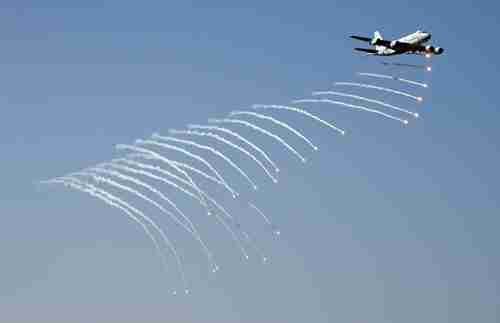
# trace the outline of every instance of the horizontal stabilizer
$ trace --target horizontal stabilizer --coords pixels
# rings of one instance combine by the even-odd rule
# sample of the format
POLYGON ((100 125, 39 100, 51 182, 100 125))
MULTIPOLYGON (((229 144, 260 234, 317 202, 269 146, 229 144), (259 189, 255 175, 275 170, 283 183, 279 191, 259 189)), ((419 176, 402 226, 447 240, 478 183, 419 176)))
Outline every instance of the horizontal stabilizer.
POLYGON ((377 54, 378 52, 378 51, 373 49, 359 48, 354 48, 354 50, 364 52, 373 54, 377 54))
POLYGON ((350 36, 351 38, 363 41, 369 42, 373 39, 368 37, 354 36, 350 36))

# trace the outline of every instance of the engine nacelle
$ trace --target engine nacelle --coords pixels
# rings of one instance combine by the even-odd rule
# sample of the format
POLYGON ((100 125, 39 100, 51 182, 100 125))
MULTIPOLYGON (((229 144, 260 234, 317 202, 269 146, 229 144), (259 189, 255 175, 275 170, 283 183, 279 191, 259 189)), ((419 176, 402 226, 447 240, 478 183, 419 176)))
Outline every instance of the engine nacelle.
POLYGON ((428 53, 435 53, 435 48, 433 46, 429 45, 428 44, 425 48, 425 51, 428 53))
POLYGON ((444 51, 445 50, 441 47, 437 47, 435 48, 434 49, 434 53, 437 55, 439 55, 443 53, 444 51))
POLYGON ((394 41, 391 41, 390 46, 391 49, 395 49, 399 44, 400 43, 396 40, 392 40, 394 41))

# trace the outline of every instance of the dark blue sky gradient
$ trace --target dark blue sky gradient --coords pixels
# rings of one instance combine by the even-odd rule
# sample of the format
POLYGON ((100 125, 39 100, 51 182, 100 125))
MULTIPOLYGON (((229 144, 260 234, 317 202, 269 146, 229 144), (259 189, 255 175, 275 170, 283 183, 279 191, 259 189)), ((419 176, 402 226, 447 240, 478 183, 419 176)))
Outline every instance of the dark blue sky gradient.
MULTIPOLYGON (((304 2, 259 0, 238 4, 233 1, 204 2, 178 1, 87 1, 79 7, 70 7, 67 1, 6 1, 0 3, 0 103, 3 111, 0 120, 0 213, 3 219, 0 228, 0 320, 4 322, 364 322, 498 322, 500 303, 498 235, 499 130, 498 91, 498 4, 492 2, 452 3, 433 1, 332 1, 304 2), (405 77, 430 83, 428 90, 383 81, 377 83, 423 94, 422 104, 364 89, 357 92, 418 111, 422 117, 406 126, 369 114, 323 105, 307 105, 310 109, 347 130, 345 138, 306 119, 289 114, 275 114, 304 131, 321 149, 313 154, 302 142, 291 140, 310 160, 303 166, 279 146, 259 135, 252 136, 274 156, 282 168, 281 183, 273 187, 251 163, 241 162, 262 185, 259 193, 246 192, 245 182, 227 169, 227 176, 278 225, 284 235, 276 240, 264 223, 241 202, 233 201, 221 192, 216 194, 242 221, 271 261, 261 265, 254 250, 245 264, 228 235, 198 207, 176 193, 166 190, 196 221, 222 268, 218 275, 209 274, 206 260, 196 244, 171 222, 132 197, 126 197, 167 227, 184 260, 192 295, 173 297, 168 292, 180 284, 174 265, 165 273, 150 241, 123 215, 91 197, 59 187, 41 187, 35 182, 65 174, 119 156, 112 146, 192 123, 200 123, 254 103, 288 104, 290 100, 310 96, 310 91, 331 89, 333 81, 376 81, 355 76, 355 72, 402 73, 405 77), (388 40, 422 28, 433 33, 432 43, 446 48, 444 55, 432 59, 433 72, 387 69, 375 59, 353 53, 351 48, 362 44, 347 38, 349 34, 370 35, 377 28, 388 40)), ((389 61, 419 64, 426 60, 421 57, 388 58, 389 61)))

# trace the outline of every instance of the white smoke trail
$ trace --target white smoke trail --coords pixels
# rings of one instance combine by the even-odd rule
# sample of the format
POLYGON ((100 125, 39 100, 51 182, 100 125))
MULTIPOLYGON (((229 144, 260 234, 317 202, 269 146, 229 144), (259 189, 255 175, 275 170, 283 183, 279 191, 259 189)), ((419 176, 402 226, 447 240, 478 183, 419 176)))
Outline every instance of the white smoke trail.
POLYGON ((249 122, 243 120, 226 118, 222 119, 217 119, 211 118, 207 120, 210 123, 222 123, 237 124, 245 126, 264 134, 276 140, 280 143, 300 159, 304 163, 308 160, 304 157, 299 153, 284 140, 280 137, 270 132, 269 131, 249 122))
POLYGON ((415 85, 426 88, 429 86, 425 83, 419 82, 398 77, 388 75, 372 73, 360 72, 359 72, 356 74, 363 76, 367 76, 371 77, 387 79, 391 79, 410 84, 415 85))
POLYGON ((250 207, 257 211, 258 214, 264 219, 267 224, 271 226, 272 224, 272 223, 269 219, 260 209, 250 202, 248 203, 250 207))
POLYGON ((268 109, 285 110, 295 112, 306 116, 313 119, 313 120, 317 121, 326 126, 338 132, 342 135, 345 135, 345 131, 328 122, 313 114, 305 110, 295 107, 293 107, 278 105, 253 104, 252 108, 255 109, 268 109))
POLYGON ((411 80, 398 77, 397 80, 410 84, 420 86, 424 88, 428 88, 428 84, 426 83, 419 82, 411 80))
MULTIPOLYGON (((172 164, 175 165, 180 168, 186 169, 193 172, 198 174, 215 183, 219 185, 224 185, 219 180, 212 176, 197 168, 191 166, 187 164, 171 160, 172 164)), ((162 162, 165 162, 163 161, 158 159, 154 156, 147 154, 135 153, 137 154, 131 154, 127 156, 130 158, 138 158, 146 160, 154 160, 162 162)), ((178 176, 174 175, 173 176, 169 176, 177 180, 181 181, 178 176)), ((168 163, 167 165, 172 165, 168 163)), ((204 195, 200 193, 202 196, 204 195)), ((192 186, 192 183, 191 185, 188 186, 192 186)))
MULTIPOLYGON (((176 260, 181 277, 181 279, 185 287, 185 292, 188 293, 187 284, 181 262, 175 247, 168 238, 164 232, 155 222, 145 215, 143 213, 126 202, 111 194, 88 183, 80 181, 78 178, 70 176, 63 177, 42 182, 48 184, 55 183, 59 183, 95 197, 103 202, 124 212, 128 217, 141 226, 146 234, 153 243, 166 269, 168 267, 167 262, 155 237, 144 223, 137 217, 132 214, 132 212, 136 214, 159 232, 166 245, 167 245, 172 252, 176 260)), ((177 294, 174 289, 174 294, 177 294)))
MULTIPOLYGON (((103 164, 101 165, 105 166, 105 165, 116 169, 135 174, 144 176, 161 182, 172 186, 184 193, 196 199, 201 203, 202 203, 198 196, 188 191, 174 183, 166 179, 146 171, 140 170, 127 166, 117 164, 117 162, 124 161, 129 162, 125 159, 116 159, 109 163, 103 164)), ((193 223, 187 215, 180 210, 179 210, 177 206, 173 203, 169 203, 181 216, 189 225, 191 229, 191 232, 197 232, 197 231, 193 223)))
POLYGON ((274 234, 278 236, 281 234, 281 233, 265 214, 255 205, 253 203, 249 202, 249 206, 257 212, 265 221, 271 228, 274 234))
MULTIPOLYGON (((134 171, 145 176, 155 179, 175 188, 176 189, 197 200, 201 204, 203 205, 203 202, 199 196, 194 193, 163 177, 154 175, 154 174, 147 171, 142 172, 129 166, 130 170, 134 169, 134 171)), ((141 169, 145 169, 153 171, 162 172, 160 167, 142 163, 130 159, 124 158, 120 158, 118 159, 114 159, 113 162, 127 164, 141 169)), ((188 186, 193 187, 190 183, 173 174, 170 177, 174 178, 179 181, 187 183, 188 186)))
POLYGON ((419 114, 405 109, 401 108, 395 106, 381 101, 368 98, 361 96, 346 93, 342 92, 328 91, 317 91, 312 93, 314 95, 335 95, 345 97, 352 98, 368 102, 380 105, 394 110, 409 114, 417 118, 419 117, 419 114))
POLYGON ((193 186, 197 191, 200 197, 203 201, 203 204, 209 213, 208 207, 206 202, 203 198, 203 196, 200 189, 189 175, 177 165, 170 160, 166 158, 154 151, 141 147, 134 146, 125 144, 117 144, 114 149, 121 150, 129 150, 139 154, 140 155, 147 156, 145 155, 151 156, 155 159, 167 164, 186 177, 193 186))
POLYGON ((404 124, 408 124, 408 120, 399 118, 389 114, 382 112, 378 110, 369 108, 362 106, 349 104, 344 102, 331 100, 327 99, 301 99, 297 100, 294 100, 293 103, 325 103, 338 105, 354 109, 360 110, 377 114, 386 117, 386 118, 398 121, 404 124))
POLYGON ((393 81, 394 77, 393 76, 380 74, 372 73, 358 72, 357 74, 362 76, 366 76, 378 78, 387 79, 392 79, 393 81))
POLYGON ((157 134, 153 134, 152 138, 166 141, 170 141, 174 142, 193 146, 200 149, 207 150, 218 156, 223 159, 243 176, 250 184, 256 191, 258 188, 254 181, 234 162, 228 157, 222 153, 218 150, 206 145, 202 145, 196 142, 189 140, 185 140, 173 137, 168 137, 157 134))
MULTIPOLYGON (((234 231, 228 226, 226 222, 222 219, 215 213, 216 220, 220 223, 231 236, 235 242, 238 248, 241 252, 245 259, 248 259, 248 254, 244 247, 241 243, 234 231)), ((122 165, 112 164, 122 170, 128 171, 139 174, 164 182, 169 182, 175 185, 175 187, 180 187, 176 184, 171 182, 163 177, 157 176, 151 173, 142 171, 122 165)), ((154 170, 170 176, 176 176, 169 172, 158 167, 153 166, 145 164, 138 163, 127 159, 122 158, 113 160, 113 162, 121 162, 126 163, 137 166, 137 164, 145 167, 143 168, 154 170)), ((208 195, 209 194, 204 193, 205 198, 210 202, 217 208, 225 212, 226 212, 224 208, 214 199, 208 195)), ((181 188, 182 191, 199 202, 199 203, 203 205, 201 199, 196 195, 186 190, 181 188)), ((184 179, 178 178, 179 181, 188 186, 192 188, 192 184, 185 180, 184 179)), ((191 226, 194 230, 194 225, 188 220, 191 226)))
MULTIPOLYGON (((180 168, 188 170, 200 175, 205 178, 219 185, 223 186, 225 184, 218 179, 208 174, 202 170, 198 168, 192 166, 188 164, 172 160, 172 163, 180 168)), ((141 155, 139 154, 136 156, 145 159, 156 159, 154 156, 146 155, 139 156, 141 155)))
POLYGON ((155 188, 148 184, 138 179, 131 176, 126 175, 114 170, 103 168, 104 167, 112 167, 119 168, 119 166, 112 163, 103 163, 95 167, 88 168, 87 170, 90 171, 101 173, 118 178, 125 181, 131 182, 138 186, 143 188, 151 192, 170 205, 185 221, 189 223, 190 228, 176 216, 159 204, 153 201, 154 203, 149 202, 154 205, 159 209, 170 217, 178 224, 182 227, 188 232, 197 236, 197 231, 192 223, 186 215, 177 206, 177 205, 161 192, 155 188))
MULTIPOLYGON (((235 221, 234 217, 221 205, 214 199, 210 196, 208 194, 204 193, 207 200, 208 200, 227 218, 231 220, 240 233, 241 232, 244 238, 250 246, 252 248, 256 250, 256 251, 263 260, 263 262, 267 262, 267 257, 263 256, 259 249, 252 240, 249 235, 246 231, 242 230, 241 225, 235 221)), ((237 236, 232 229, 230 229, 233 235, 233 239, 237 242, 239 247, 245 258, 245 259, 249 259, 248 253, 244 247, 242 243, 237 237, 237 236)), ((224 221, 221 218, 220 221, 224 221)))
MULTIPOLYGON (((139 163, 132 160, 124 159, 116 159, 115 162, 122 162, 129 163, 136 166, 156 171, 166 176, 174 178, 183 184, 189 187, 193 187, 191 183, 160 167, 146 164, 139 163)), ((234 222, 234 219, 230 213, 219 203, 212 197, 205 192, 201 191, 205 198, 207 200, 211 203, 226 217, 230 220, 234 222)), ((218 218, 217 220, 226 228, 235 240, 240 250, 245 258, 248 259, 249 258, 248 253, 237 236, 232 229, 226 227, 228 223, 221 223, 225 220, 218 218)), ((251 240, 248 235, 245 231, 241 231, 250 246, 255 249, 260 254, 258 249, 251 240)), ((202 203, 198 196, 191 194, 190 196, 202 203)), ((263 256, 262 258, 265 263, 267 258, 263 256)), ((239 224, 237 226, 240 231, 241 227, 239 224)), ((219 216, 216 213, 215 216, 219 216)))
POLYGON ((112 171, 97 167, 92 168, 87 171, 83 171, 77 172, 70 174, 70 176, 83 176, 90 177, 98 182, 102 182, 114 187, 128 192, 144 200, 153 205, 171 218, 188 232, 195 240, 199 242, 207 257, 211 266, 216 267, 218 266, 213 259, 213 255, 206 245, 197 232, 192 232, 173 214, 167 210, 162 206, 153 200, 136 190, 128 186, 124 185, 105 177, 100 176, 92 172, 98 172, 105 173, 109 175, 112 171))
POLYGON ((238 133, 229 129, 217 126, 199 125, 193 124, 188 125, 188 129, 210 130, 214 131, 218 131, 227 134, 236 138, 245 143, 251 147, 261 155, 275 170, 275 172, 279 172, 281 170, 277 166, 275 162, 271 159, 265 151, 255 144, 238 133))
POLYGON ((248 253, 235 233, 233 229, 219 216, 217 212, 213 212, 213 214, 216 219, 229 233, 236 244, 238 248, 241 252, 243 256, 245 259, 249 259, 248 253))
POLYGON ((182 135, 186 135, 206 137, 210 137, 216 140, 226 144, 238 150, 248 156, 260 166, 264 171, 269 178, 275 183, 279 182, 269 171, 258 158, 257 158, 251 153, 242 147, 230 141, 225 138, 213 133, 209 132, 203 132, 192 130, 179 130, 169 129, 169 133, 173 134, 182 135))
POLYGON ((334 85, 343 86, 353 86, 378 90, 388 92, 399 95, 407 97, 415 100, 419 102, 423 101, 423 97, 415 96, 406 92, 396 90, 388 88, 373 85, 367 84, 348 82, 335 82, 334 85))
POLYGON ((267 120, 268 120, 279 126, 283 127, 291 132, 306 142, 313 150, 317 151, 318 149, 319 148, 315 145, 306 137, 299 131, 295 129, 286 123, 279 120, 271 116, 264 115, 262 114, 249 111, 232 111, 229 116, 247 115, 255 117, 260 119, 267 120))
POLYGON ((236 198, 239 194, 232 188, 228 184, 215 168, 207 161, 202 157, 198 155, 194 154, 183 148, 172 145, 167 144, 152 140, 144 140, 138 139, 135 144, 142 145, 151 145, 161 147, 167 149, 173 150, 184 154, 190 157, 199 161, 209 168, 222 183, 225 188, 232 194, 233 198, 236 198))

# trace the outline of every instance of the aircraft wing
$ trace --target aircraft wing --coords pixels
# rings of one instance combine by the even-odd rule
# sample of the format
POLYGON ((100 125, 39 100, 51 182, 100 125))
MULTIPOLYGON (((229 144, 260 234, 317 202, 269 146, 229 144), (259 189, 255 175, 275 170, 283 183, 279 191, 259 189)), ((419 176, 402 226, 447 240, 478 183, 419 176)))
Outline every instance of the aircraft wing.
POLYGON ((380 46, 390 47, 391 41, 385 40, 379 38, 375 39, 369 37, 365 37, 353 35, 352 34, 351 38, 362 41, 369 42, 373 45, 380 46), (374 43, 372 42, 375 41, 374 43))
POLYGON ((364 37, 352 35, 351 37, 350 35, 351 38, 363 41, 369 42, 373 39, 372 38, 366 37, 364 37))
POLYGON ((354 50, 368 53, 373 54, 377 54, 378 52, 378 51, 373 49, 359 48, 354 48, 354 50))

